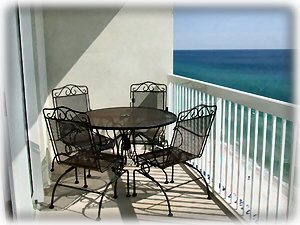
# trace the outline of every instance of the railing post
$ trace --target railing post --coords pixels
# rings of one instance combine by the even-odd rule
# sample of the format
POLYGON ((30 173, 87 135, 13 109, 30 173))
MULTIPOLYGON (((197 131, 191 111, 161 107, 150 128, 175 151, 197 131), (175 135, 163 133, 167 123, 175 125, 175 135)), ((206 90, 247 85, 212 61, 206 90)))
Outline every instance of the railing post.
MULTIPOLYGON (((176 89, 174 92, 174 84, 171 82, 169 82, 168 85, 167 95, 167 100, 168 110, 176 114, 176 109, 173 107, 176 107, 174 101, 175 103, 177 92, 176 94, 176 89)), ((166 130, 167 130, 166 136, 168 141, 170 142, 171 141, 173 132, 172 132, 175 125, 174 123, 170 125, 169 125, 166 130)))
POLYGON ((221 133, 222 113, 222 99, 220 98, 216 98, 216 102, 217 108, 215 123, 215 138, 214 153, 213 168, 213 172, 212 174, 214 175, 212 179, 212 184, 213 192, 218 189, 218 184, 220 181, 220 164, 221 144, 221 133))
POLYGON ((290 165, 289 184, 288 196, 287 215, 287 219, 290 219, 291 215, 291 214, 295 213, 295 209, 294 211, 295 205, 295 199, 296 197, 294 193, 295 185, 295 176, 296 156, 296 152, 298 149, 299 141, 298 143, 299 133, 299 125, 296 121, 293 127, 293 136, 292 151, 290 161, 290 165))

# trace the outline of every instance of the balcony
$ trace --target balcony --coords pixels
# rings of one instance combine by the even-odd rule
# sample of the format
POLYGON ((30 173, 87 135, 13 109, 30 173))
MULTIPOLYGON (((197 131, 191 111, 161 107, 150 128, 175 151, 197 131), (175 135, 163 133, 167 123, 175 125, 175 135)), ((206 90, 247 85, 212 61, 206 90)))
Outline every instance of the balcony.
MULTIPOLYGON (((166 204, 157 188, 142 177, 138 177, 139 193, 137 198, 125 198, 124 181, 120 182, 119 200, 111 199, 111 189, 104 204, 103 220, 122 222, 128 220, 144 222, 198 223, 204 221, 284 221, 294 216, 295 194, 299 188, 295 186, 296 162, 296 153, 299 148, 299 124, 294 115, 298 109, 295 105, 172 74, 167 75, 172 69, 172 9, 168 8, 152 13, 147 10, 131 14, 133 9, 125 6, 114 9, 98 9, 100 13, 92 11, 81 11, 71 12, 20 8, 20 14, 13 16, 10 34, 11 54, 9 58, 11 66, 4 87, 3 108, 5 135, 4 149, 12 154, 7 157, 9 174, 7 179, 11 188, 14 218, 22 218, 32 214, 36 221, 71 219, 78 221, 90 221, 96 219, 97 207, 97 196, 77 191, 72 191, 62 188, 56 193, 59 197, 55 211, 48 208, 53 182, 62 168, 59 165, 54 173, 50 174, 51 150, 41 110, 52 105, 50 93, 53 88, 69 83, 87 84, 91 91, 91 108, 98 108, 129 105, 129 85, 137 81, 151 80, 168 84, 168 109, 176 114, 201 103, 218 105, 217 114, 209 141, 202 157, 191 162, 204 173, 214 197, 210 201, 205 198, 204 186, 201 181, 186 183, 188 179, 194 176, 192 171, 182 165, 175 168, 175 183, 165 185, 169 190, 174 217, 169 219, 166 214, 166 204), (71 34, 63 33, 67 29, 71 34), (91 27, 83 25, 87 22, 91 27)), ((106 179, 93 172, 88 184, 94 189, 99 189, 106 179)), ((73 184, 73 176, 65 178, 64 182, 73 184)), ((153 171, 158 178, 163 180, 163 175, 158 171, 153 171)), ((165 135, 170 139, 172 131, 171 125, 165 135)), ((127 166, 131 171, 134 166, 127 166)))
MULTIPOLYGON (((175 75, 168 75, 168 98, 169 110, 177 114, 181 111, 201 103, 218 105, 218 112, 212 133, 202 158, 192 161, 204 174, 214 195, 213 200, 206 200, 203 182, 188 182, 194 173, 183 165, 176 167, 176 179, 174 184, 165 185, 171 199, 171 204, 176 222, 182 221, 195 222, 199 220, 220 221, 263 221, 286 220, 291 215, 291 208, 295 203, 291 197, 294 190, 290 184, 294 182, 294 162, 296 148, 295 129, 293 113, 295 109, 294 105, 235 90, 175 75)), ((125 199, 125 179, 121 186, 121 198, 112 202, 112 196, 104 205, 104 218, 114 218, 118 215, 118 220, 159 221, 169 222, 166 216, 166 203, 160 190, 140 175, 138 181, 139 191, 138 198, 125 199)), ((44 203, 36 214, 36 220, 42 220, 52 215, 62 218, 83 213, 89 220, 96 216, 98 195, 69 192, 66 198, 64 190, 62 197, 57 201, 58 209, 54 212, 48 210, 48 205, 44 203), (89 202, 93 198, 95 202, 89 202)), ((98 179, 104 179, 93 175, 90 186, 96 189, 100 189, 98 179)), ((159 170, 154 170, 153 175, 163 182, 164 174, 159 170)), ((49 202, 50 189, 45 189, 46 197, 45 203, 49 202)), ((135 167, 129 165, 128 169, 132 171, 135 167)), ((73 182, 72 177, 65 182, 73 182)), ((168 129, 171 136, 172 126, 168 129)))

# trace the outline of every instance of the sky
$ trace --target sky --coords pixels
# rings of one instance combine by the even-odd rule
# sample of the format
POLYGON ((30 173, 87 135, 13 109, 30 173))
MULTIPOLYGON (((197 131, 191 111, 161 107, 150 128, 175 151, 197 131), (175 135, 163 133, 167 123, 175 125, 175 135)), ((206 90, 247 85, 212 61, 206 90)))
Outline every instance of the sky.
POLYGON ((292 11, 286 8, 262 9, 249 9, 245 8, 241 9, 223 9, 201 8, 175 8, 174 13, 174 50, 191 49, 285 49, 292 48, 292 40, 293 22, 292 11))

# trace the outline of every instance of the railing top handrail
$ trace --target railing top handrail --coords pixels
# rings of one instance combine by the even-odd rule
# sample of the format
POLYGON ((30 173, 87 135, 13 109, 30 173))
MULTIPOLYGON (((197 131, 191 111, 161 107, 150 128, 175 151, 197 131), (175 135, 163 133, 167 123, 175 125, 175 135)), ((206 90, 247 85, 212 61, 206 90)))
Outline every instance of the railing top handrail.
POLYGON ((169 74, 168 78, 168 82, 170 82, 183 85, 191 88, 198 89, 213 96, 221 98, 243 105, 259 111, 268 113, 287 120, 293 121, 297 120, 295 114, 298 106, 294 104, 262 96, 230 88, 210 83, 180 76, 181 75, 169 74))

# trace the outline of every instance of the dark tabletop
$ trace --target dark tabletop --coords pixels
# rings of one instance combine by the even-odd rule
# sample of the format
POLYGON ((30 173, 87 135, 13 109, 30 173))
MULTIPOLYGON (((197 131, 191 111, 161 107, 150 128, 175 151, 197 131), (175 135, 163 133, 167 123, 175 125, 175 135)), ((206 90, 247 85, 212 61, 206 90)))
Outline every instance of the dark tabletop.
POLYGON ((90 111, 87 113, 90 118, 91 124, 95 128, 111 130, 120 130, 141 129, 154 128, 164 126, 175 122, 177 118, 176 115, 170 112, 158 109, 153 108, 135 107, 116 107, 112 108, 107 108, 95 110, 90 111))

